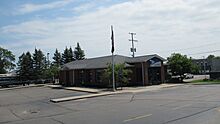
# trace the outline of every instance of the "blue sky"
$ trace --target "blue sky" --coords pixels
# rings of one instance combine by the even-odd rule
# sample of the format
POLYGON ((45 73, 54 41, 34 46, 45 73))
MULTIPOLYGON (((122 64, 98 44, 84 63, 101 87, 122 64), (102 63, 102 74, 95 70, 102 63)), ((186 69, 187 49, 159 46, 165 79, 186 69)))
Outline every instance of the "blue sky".
POLYGON ((42 49, 44 53, 50 52, 52 56, 56 48, 62 52, 65 47, 68 46, 74 47, 78 41, 85 52, 87 58, 99 56, 109 55, 111 47, 110 44, 110 25, 114 25, 116 50, 115 53, 129 56, 131 55, 130 51, 131 44, 128 40, 130 37, 128 33, 131 32, 135 32, 138 34, 134 37, 140 41, 134 44, 137 48, 137 52, 136 55, 143 55, 156 53, 164 57, 168 56, 174 52, 178 52, 197 58, 201 58, 210 54, 220 55, 220 52, 208 53, 203 52, 215 51, 220 49, 220 0, 171 0, 167 1, 163 0, 80 0, 0 0, 0 46, 1 46, 10 50, 18 57, 23 52, 29 51, 33 52, 35 47, 42 49), (205 54, 196 54, 198 53, 203 53, 205 54))

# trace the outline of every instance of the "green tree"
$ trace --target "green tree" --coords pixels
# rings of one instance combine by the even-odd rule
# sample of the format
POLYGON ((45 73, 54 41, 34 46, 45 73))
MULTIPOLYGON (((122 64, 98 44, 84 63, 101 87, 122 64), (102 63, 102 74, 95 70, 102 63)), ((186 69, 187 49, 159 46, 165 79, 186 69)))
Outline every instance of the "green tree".
POLYGON ((210 55, 206 58, 209 60, 213 59, 214 58, 216 57, 214 55, 210 55))
MULTIPOLYGON (((114 72, 115 76, 115 82, 118 83, 124 84, 128 83, 128 75, 132 73, 133 72, 129 69, 126 69, 125 64, 123 63, 121 64, 115 64, 114 72)), ((112 64, 108 64, 108 68, 104 70, 104 73, 102 75, 102 79, 104 82, 108 82, 110 81, 111 83, 112 79, 112 64)))
POLYGON ((216 59, 220 59, 220 56, 209 55, 207 58, 209 60, 216 59))
POLYGON ((46 66, 46 61, 45 61, 46 59, 43 53, 39 48, 39 50, 35 49, 35 51, 33 55, 33 67, 34 79, 40 79, 44 78, 44 73, 46 66))
POLYGON ((23 64, 24 66, 23 61, 24 63, 25 53, 22 53, 21 57, 20 55, 19 58, 17 65, 17 74, 19 75, 20 79, 23 77, 24 69, 23 64))
POLYGON ((201 67, 195 64, 193 62, 192 65, 191 73, 196 74, 198 74, 201 69, 199 68, 201 67))
POLYGON ((20 80, 32 80, 33 78, 33 63, 32 56, 30 52, 28 52, 25 54, 23 53, 19 58, 18 65, 17 63, 18 67, 18 74, 20 78, 20 80))
POLYGON ((220 56, 218 56, 214 58, 219 59, 220 59, 220 56))
POLYGON ((69 58, 70 63, 71 62, 75 60, 74 58, 74 54, 72 48, 70 46, 69 50, 69 54, 68 56, 69 58))
POLYGON ((53 64, 54 65, 55 65, 59 67, 61 64, 62 60, 61 53, 56 49, 55 53, 54 54, 53 61, 54 59, 53 64))
POLYGON ((45 78, 48 79, 52 79, 52 80, 56 78, 58 78, 59 73, 59 69, 61 69, 56 65, 51 65, 49 68, 44 71, 45 78))
POLYGON ((7 72, 9 70, 13 69, 15 66, 14 62, 15 60, 15 55, 12 55, 14 54, 10 51, 1 47, 0 48, 0 71, 1 75, 3 72, 3 74, 7 72))
POLYGON ((69 53, 67 46, 64 50, 64 52, 62 54, 62 65, 68 63, 68 51, 69 53))
POLYGON ((62 64, 65 64, 69 62, 74 61, 74 57, 73 52, 71 46, 69 49, 66 47, 63 54, 62 55, 62 64))
POLYGON ((82 50, 78 42, 77 45, 75 48, 74 52, 75 58, 76 60, 80 60, 85 59, 85 57, 84 50, 82 50))
POLYGON ((193 64, 191 59, 188 59, 186 55, 182 55, 178 53, 175 53, 173 54, 169 57, 168 57, 167 61, 168 59, 168 68, 170 69, 173 76, 179 76, 181 77, 181 81, 183 81, 184 75, 186 73, 192 73, 194 69, 195 70, 196 70, 196 66, 193 64))
MULTIPOLYGON (((55 80, 53 79, 58 78, 60 67, 62 64, 62 57, 60 52, 56 49, 55 54, 54 52, 53 60, 54 60, 50 66, 50 67, 46 69, 44 73, 45 77, 45 78, 55 80)), ((68 48, 66 52, 67 53, 68 53, 68 48)), ((66 53, 67 58, 68 56, 66 53)))

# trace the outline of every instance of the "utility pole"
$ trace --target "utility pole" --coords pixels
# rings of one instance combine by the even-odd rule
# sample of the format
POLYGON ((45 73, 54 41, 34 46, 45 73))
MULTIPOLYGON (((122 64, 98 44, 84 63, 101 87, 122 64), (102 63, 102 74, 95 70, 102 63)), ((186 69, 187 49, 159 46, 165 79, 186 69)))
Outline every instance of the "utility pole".
POLYGON ((132 54, 132 57, 135 57, 135 54, 134 53, 136 52, 136 48, 134 46, 134 42, 137 42, 139 40, 134 40, 134 35, 136 35, 136 33, 134 33, 130 32, 129 34, 131 35, 131 39, 128 40, 132 42, 132 46, 131 50, 132 54))
POLYGON ((204 55, 203 57, 203 66, 205 78, 206 80, 206 66, 205 62, 206 60, 204 55))

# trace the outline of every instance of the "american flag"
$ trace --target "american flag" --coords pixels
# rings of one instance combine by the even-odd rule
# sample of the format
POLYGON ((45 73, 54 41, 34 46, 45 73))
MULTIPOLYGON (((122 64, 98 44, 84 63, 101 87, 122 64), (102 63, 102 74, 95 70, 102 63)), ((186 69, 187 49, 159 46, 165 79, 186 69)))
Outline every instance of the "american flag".
POLYGON ((111 35, 112 47, 111 51, 113 54, 114 50, 114 39, 113 26, 111 26, 111 33, 112 33, 111 35))

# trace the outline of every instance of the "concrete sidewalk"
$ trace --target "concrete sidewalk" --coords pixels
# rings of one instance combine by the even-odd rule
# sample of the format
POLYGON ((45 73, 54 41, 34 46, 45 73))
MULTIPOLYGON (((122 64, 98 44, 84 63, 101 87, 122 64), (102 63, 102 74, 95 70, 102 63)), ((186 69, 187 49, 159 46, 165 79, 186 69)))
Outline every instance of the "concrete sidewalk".
MULTIPOLYGON (((49 101, 53 102, 58 103, 56 102, 61 102, 75 100, 89 98, 97 97, 102 96, 112 95, 126 93, 136 93, 149 91, 153 91, 158 90, 163 88, 167 88, 181 86, 185 84, 162 84, 160 85, 149 86, 141 87, 124 87, 123 90, 118 90, 114 92, 113 91, 111 92, 99 92, 99 93, 97 92, 96 94, 92 94, 80 96, 66 97, 62 98, 52 99, 49 101)), ((77 88, 81 90, 83 89, 84 90, 88 89, 92 90, 89 88, 85 88, 87 89, 81 88, 77 88)), ((73 90, 76 88, 71 88, 71 90, 73 90)))
POLYGON ((50 101, 55 103, 68 101, 81 99, 90 98, 102 96, 112 95, 121 93, 123 92, 101 92, 103 93, 93 94, 79 96, 67 97, 54 99, 50 99, 50 101))
POLYGON ((45 86, 56 89, 56 88, 59 89, 71 90, 76 91, 83 92, 94 93, 98 93, 103 92, 104 89, 97 89, 91 88, 77 87, 65 87, 61 85, 50 85, 46 84, 43 86, 45 86))
POLYGON ((135 87, 127 87, 123 88, 123 90, 124 92, 137 93, 141 92, 150 91, 158 90, 163 88, 167 88, 181 86, 185 84, 162 84, 160 85, 155 85, 149 86, 135 87))

